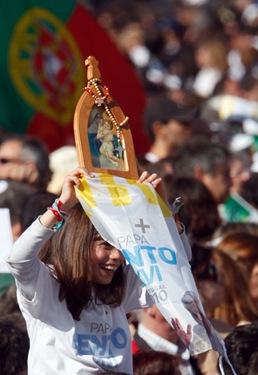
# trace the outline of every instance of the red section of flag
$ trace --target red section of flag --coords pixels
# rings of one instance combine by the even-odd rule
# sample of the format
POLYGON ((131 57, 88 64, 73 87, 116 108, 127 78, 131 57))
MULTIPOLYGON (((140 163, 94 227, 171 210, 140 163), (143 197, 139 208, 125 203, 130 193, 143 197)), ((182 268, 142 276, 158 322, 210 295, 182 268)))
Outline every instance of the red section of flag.
MULTIPOLYGON (((84 59, 91 55, 95 56, 98 61, 103 83, 108 86, 111 94, 117 101, 125 114, 129 118, 129 122, 133 137, 136 153, 138 155, 142 154, 148 149, 148 141, 143 132, 142 115, 145 104, 145 92, 133 68, 124 56, 120 52, 104 30, 99 26, 91 14, 82 5, 78 4, 75 8, 73 13, 66 26, 75 39, 84 59)), ((48 145, 51 151, 65 144, 73 144, 73 119, 68 123, 62 126, 53 120, 37 112, 28 127, 28 133, 35 134, 44 140, 48 145)), ((85 70, 85 82, 82 82, 82 92, 86 82, 86 68, 85 70)))

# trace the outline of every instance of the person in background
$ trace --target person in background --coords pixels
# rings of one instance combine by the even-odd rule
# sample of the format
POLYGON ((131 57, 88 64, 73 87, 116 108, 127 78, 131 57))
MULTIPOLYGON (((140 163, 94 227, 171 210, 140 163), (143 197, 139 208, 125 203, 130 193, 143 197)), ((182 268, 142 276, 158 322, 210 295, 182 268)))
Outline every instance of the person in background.
POLYGON ((230 164, 230 171, 231 183, 230 192, 232 193, 236 193, 240 194, 242 185, 249 179, 251 174, 250 170, 250 166, 251 164, 247 154, 244 152, 233 152, 231 153, 230 164))
POLYGON ((32 186, 37 191, 45 191, 51 178, 51 171, 49 165, 49 152, 45 144, 38 138, 25 135, 19 135, 11 134, 4 139, 0 145, 0 179, 8 179, 25 182, 32 186))
POLYGON ((226 39, 219 38, 207 36, 201 39, 196 45, 195 54, 196 63, 199 69, 194 79, 193 85, 193 89, 194 93, 202 98, 206 99, 212 96, 215 92, 217 85, 221 83, 226 75, 228 68, 227 53, 228 55, 228 47, 226 39))
POLYGON ((216 246, 222 239, 222 238, 232 234, 240 232, 249 233, 258 236, 258 223, 252 222, 222 222, 222 223, 215 231, 212 238, 211 245, 212 246, 216 246))
POLYGON ((15 283, 12 283, 0 296, 0 316, 2 317, 7 316, 9 317, 14 315, 16 323, 19 324, 19 328, 26 332, 27 332, 26 325, 25 321, 22 315, 18 304, 17 297, 16 292, 17 294, 17 289, 15 283))
MULTIPOLYGON (((4 224, 10 226, 10 247, 13 240, 14 242, 21 234, 23 230, 21 220, 22 213, 24 213, 23 209, 26 201, 31 195, 35 191, 32 187, 26 183, 18 181, 12 180, 0 180, 0 209, 9 209, 10 222, 9 220, 4 224)), ((11 273, 5 272, 0 274, 0 293, 4 292, 8 286, 14 283, 14 279, 11 273)), ((4 241, 1 237, 0 241, 4 241)), ((3 259, 4 255, 0 258, 3 259)))
POLYGON ((210 247, 201 245, 198 243, 192 243, 192 258, 190 262, 192 271, 203 307, 207 316, 214 327, 223 339, 224 339, 233 328, 233 326, 229 324, 213 318, 213 314, 215 309, 220 306, 223 301, 224 293, 223 291, 224 287, 222 275, 215 261, 215 250, 210 247))
MULTIPOLYGON (((213 257, 214 250, 210 247, 204 246, 197 243, 192 243, 192 258, 190 262, 193 274, 199 294, 204 310, 210 322, 216 331, 223 339, 233 330, 234 326, 218 319, 213 319, 214 310, 221 305, 223 298, 223 293, 224 289, 222 277, 214 260, 213 257)), ((202 372, 202 374, 212 375, 219 374, 217 367, 218 363, 218 353, 212 350, 197 356, 198 365, 202 372)))
POLYGON ((8 316, 0 317, 0 353, 1 351, 0 360, 1 375, 27 375, 27 362, 29 347, 29 339, 26 331, 22 330, 17 323, 17 320, 14 314, 8 316))
POLYGON ((180 221, 184 224, 188 239, 191 242, 205 243, 211 239, 215 230, 222 224, 217 204, 209 189, 205 185, 203 182, 193 177, 179 177, 177 178, 172 175, 168 175, 164 177, 164 184, 169 203, 172 204, 176 198, 180 197, 180 202, 182 205, 179 212, 180 221))
POLYGON ((217 240, 216 246, 223 252, 233 259, 238 265, 246 274, 248 279, 249 291, 251 297, 256 307, 258 307, 258 253, 257 249, 258 235, 252 234, 247 232, 243 230, 238 232, 226 235, 217 240))
POLYGON ((177 335, 170 324, 168 323, 159 310, 156 305, 152 306, 133 313, 137 322, 137 328, 133 336, 132 346, 133 350, 133 355, 137 354, 140 351, 149 351, 164 352, 171 356, 173 361, 177 361, 179 369, 183 375, 201 375, 194 359, 190 357, 189 351, 182 347, 177 335))
POLYGON ((243 199, 247 202, 257 210, 258 210, 258 172, 252 172, 249 177, 249 179, 245 180, 241 186, 239 193, 243 199))
POLYGON ((222 277, 223 283, 223 300, 220 306, 216 307, 212 315, 213 318, 220 320, 233 326, 249 323, 258 319, 258 314, 257 309, 250 295, 249 288, 249 281, 247 275, 239 265, 229 256, 223 252, 216 246, 213 254, 213 258, 222 277))
POLYGON ((197 114, 196 108, 189 107, 183 104, 172 101, 166 97, 153 98, 148 102, 143 115, 143 120, 146 132, 149 138, 151 145, 149 151, 143 156, 147 161, 154 163, 169 156, 172 156, 175 151, 182 142, 191 137, 192 131, 191 122, 196 118, 197 114))
POLYGON ((177 150, 173 159, 173 174, 174 178, 183 177, 194 177, 203 182, 208 189, 209 189, 217 204, 223 203, 229 195, 231 183, 230 176, 230 167, 229 163, 230 157, 230 153, 228 149, 222 145, 201 137, 195 137, 183 143, 177 150))
POLYGON ((24 214, 24 207, 25 203, 30 196, 34 193, 34 189, 28 184, 24 182, 13 180, 0 180, 0 208, 8 208, 10 213, 10 217, 12 230, 13 240, 14 241, 19 237, 23 230, 22 228, 21 219, 22 214, 24 214))
POLYGON ((148 351, 139 351, 133 355, 133 361, 134 375, 181 375, 181 371, 178 368, 178 364, 176 359, 167 353, 163 352, 159 352, 154 350, 148 351))
MULTIPOLYGON (((235 329, 225 338, 225 344, 227 352, 229 359, 238 375, 256 375, 258 372, 258 343, 257 339, 258 333, 258 320, 251 323, 233 328, 235 329)), ((223 360, 225 375, 231 375, 232 371, 228 366, 223 360)))

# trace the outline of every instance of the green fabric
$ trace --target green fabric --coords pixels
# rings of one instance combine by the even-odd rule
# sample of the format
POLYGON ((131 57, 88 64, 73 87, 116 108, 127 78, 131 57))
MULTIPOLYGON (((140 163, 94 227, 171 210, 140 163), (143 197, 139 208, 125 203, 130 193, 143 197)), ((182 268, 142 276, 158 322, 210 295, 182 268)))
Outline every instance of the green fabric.
POLYGON ((3 273, 1 274, 0 275, 0 294, 2 294, 10 285, 14 283, 14 277, 11 275, 13 274, 3 273))
POLYGON ((247 202, 239 195, 235 193, 231 194, 221 208, 222 208, 222 217, 228 222, 249 222, 251 221, 258 222, 258 211, 247 202))
MULTIPOLYGON (((1 37, 0 54, 0 77, 1 81, 0 94, 0 123, 4 128, 21 133, 25 132, 30 121, 37 111, 30 100, 21 94, 22 88, 18 89, 19 84, 12 74, 13 71, 19 71, 24 83, 36 98, 36 90, 35 83, 32 72, 34 68, 32 58, 35 49, 36 37, 42 24, 36 22, 30 11, 35 10, 43 12, 45 11, 57 18, 61 22, 65 24, 69 19, 76 5, 77 0, 33 0, 31 1, 19 0, 0 1, 0 33, 1 37), (17 26, 22 31, 18 32, 17 26), (17 40, 18 33, 20 35, 17 40)), ((51 23, 48 24, 51 33, 50 27, 51 23)))

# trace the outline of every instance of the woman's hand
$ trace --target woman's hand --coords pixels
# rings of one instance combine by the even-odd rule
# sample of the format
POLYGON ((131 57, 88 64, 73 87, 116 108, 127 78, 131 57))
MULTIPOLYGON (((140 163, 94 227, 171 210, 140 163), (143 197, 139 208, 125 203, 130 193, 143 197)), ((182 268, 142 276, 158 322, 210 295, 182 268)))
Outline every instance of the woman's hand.
POLYGON ((165 194, 165 189, 161 178, 155 173, 154 173, 150 175, 147 171, 143 171, 145 172, 142 172, 138 180, 136 181, 139 183, 151 183, 153 187, 157 190, 158 193, 167 205, 169 206, 169 205, 166 193, 165 194))
POLYGON ((63 185, 60 196, 59 198, 62 203, 61 209, 65 211, 67 211, 73 207, 77 202, 78 204, 78 200, 75 193, 75 187, 79 189, 80 189, 81 185, 80 179, 81 175, 85 175, 87 176, 94 177, 94 174, 89 172, 86 168, 80 167, 78 167, 68 175, 65 177, 63 185))
POLYGON ((143 171, 145 172, 142 172, 138 180, 136 181, 139 183, 151 183, 155 189, 161 184, 162 180, 156 173, 151 174, 151 176, 147 171, 143 171))
MULTIPOLYGON (((79 167, 73 171, 65 177, 61 193, 59 200, 62 204, 60 210, 67 212, 78 202, 75 191, 76 186, 79 190, 81 186, 80 177, 83 175, 94 177, 94 174, 89 172, 86 168, 79 167)), ((40 218, 41 224, 47 228, 53 228, 57 221, 56 217, 51 210, 47 210, 40 218)))

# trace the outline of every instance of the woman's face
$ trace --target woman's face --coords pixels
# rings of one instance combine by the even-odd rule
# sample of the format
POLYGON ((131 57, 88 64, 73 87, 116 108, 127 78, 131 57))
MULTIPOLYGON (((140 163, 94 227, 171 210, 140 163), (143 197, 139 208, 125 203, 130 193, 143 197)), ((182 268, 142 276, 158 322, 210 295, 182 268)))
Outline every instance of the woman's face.
POLYGON ((111 245, 100 237, 93 243, 93 249, 95 253, 95 261, 93 267, 93 281, 98 284, 106 285, 110 284, 116 271, 121 265, 124 261, 124 257, 120 251, 111 245))
POLYGON ((100 113, 97 113, 94 118, 97 124, 100 124, 102 121, 102 117, 100 113))

